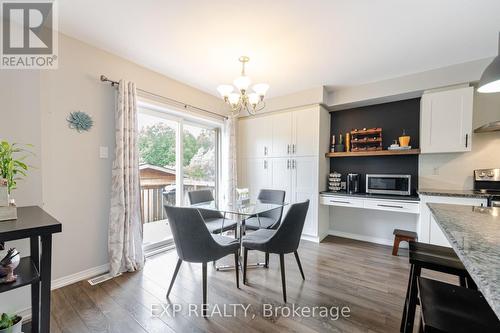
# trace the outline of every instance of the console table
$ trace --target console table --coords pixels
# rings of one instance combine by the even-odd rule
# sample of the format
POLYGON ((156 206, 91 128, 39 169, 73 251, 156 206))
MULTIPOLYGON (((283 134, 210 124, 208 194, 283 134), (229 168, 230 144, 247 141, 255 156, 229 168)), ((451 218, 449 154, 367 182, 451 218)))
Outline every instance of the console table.
POLYGON ((29 238, 30 240, 30 256, 21 258, 20 264, 15 271, 17 275, 17 281, 9 284, 0 284, 0 293, 1 293, 31 284, 31 295, 32 317, 31 326, 32 332, 50 333, 50 303, 51 281, 51 264, 52 234, 62 232, 62 224, 39 207, 35 206, 18 208, 18 216, 17 220, 7 221, 0 222, 0 242, 29 238))

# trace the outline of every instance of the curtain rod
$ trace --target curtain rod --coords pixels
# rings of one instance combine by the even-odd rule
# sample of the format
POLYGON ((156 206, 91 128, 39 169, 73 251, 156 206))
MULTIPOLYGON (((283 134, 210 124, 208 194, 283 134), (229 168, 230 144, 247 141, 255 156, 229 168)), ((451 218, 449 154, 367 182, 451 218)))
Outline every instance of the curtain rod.
MULTIPOLYGON (((191 109, 211 114, 224 119, 227 119, 228 117, 208 110, 197 107, 178 101, 174 99, 163 96, 138 88, 136 88, 137 90, 147 94, 152 95, 183 106, 184 109, 188 110, 188 108, 191 109)), ((108 82, 111 83, 111 86, 119 86, 119 82, 117 81, 112 80, 103 75, 100 76, 100 81, 104 82, 108 82)))

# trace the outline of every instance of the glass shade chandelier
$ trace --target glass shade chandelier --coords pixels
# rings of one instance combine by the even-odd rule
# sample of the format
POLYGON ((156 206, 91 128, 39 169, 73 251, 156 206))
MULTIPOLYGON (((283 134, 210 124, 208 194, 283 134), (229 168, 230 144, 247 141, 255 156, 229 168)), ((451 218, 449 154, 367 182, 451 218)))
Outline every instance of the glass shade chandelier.
POLYGON ((233 81, 233 85, 226 84, 220 85, 217 88, 218 92, 224 100, 230 107, 233 115, 238 115, 242 110, 246 110, 249 114, 254 115, 265 107, 264 98, 266 93, 269 88, 269 85, 265 83, 253 84, 251 93, 249 89, 251 82, 250 78, 245 73, 245 65, 250 59, 246 56, 241 56, 239 59, 242 65, 241 75, 233 81), (235 86, 238 92, 233 92, 235 86))

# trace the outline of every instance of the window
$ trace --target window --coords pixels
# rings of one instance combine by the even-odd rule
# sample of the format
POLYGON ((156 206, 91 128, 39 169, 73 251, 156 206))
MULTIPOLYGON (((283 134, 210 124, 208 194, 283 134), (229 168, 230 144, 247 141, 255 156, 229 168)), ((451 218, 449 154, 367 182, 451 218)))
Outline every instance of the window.
POLYGON ((172 244, 172 237, 163 205, 188 205, 187 191, 205 189, 212 190, 216 199, 218 191, 218 172, 220 124, 192 117, 188 118, 180 112, 156 105, 141 102, 138 106, 138 139, 140 171, 142 217, 144 234, 144 248, 146 252, 152 252, 172 244))

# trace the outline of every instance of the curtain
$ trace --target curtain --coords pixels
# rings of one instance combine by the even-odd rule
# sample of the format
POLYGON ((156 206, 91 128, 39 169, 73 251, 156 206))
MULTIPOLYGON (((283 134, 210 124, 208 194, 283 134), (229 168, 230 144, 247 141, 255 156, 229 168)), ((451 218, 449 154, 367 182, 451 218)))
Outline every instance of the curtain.
POLYGON ((236 131, 238 119, 236 116, 229 116, 225 121, 224 126, 223 145, 222 154, 223 152, 222 161, 222 173, 223 177, 222 182, 223 193, 222 197, 225 204, 234 204, 236 200, 237 174, 237 136, 236 131))
POLYGON ((110 212, 108 238, 108 246, 110 265, 110 274, 113 276, 126 271, 132 272, 142 268, 144 264, 144 257, 142 247, 142 226, 140 206, 139 164, 137 140, 138 125, 137 121, 136 88, 133 82, 121 80, 119 86, 115 116, 115 135, 116 139, 115 156, 112 169, 111 207, 110 212))

